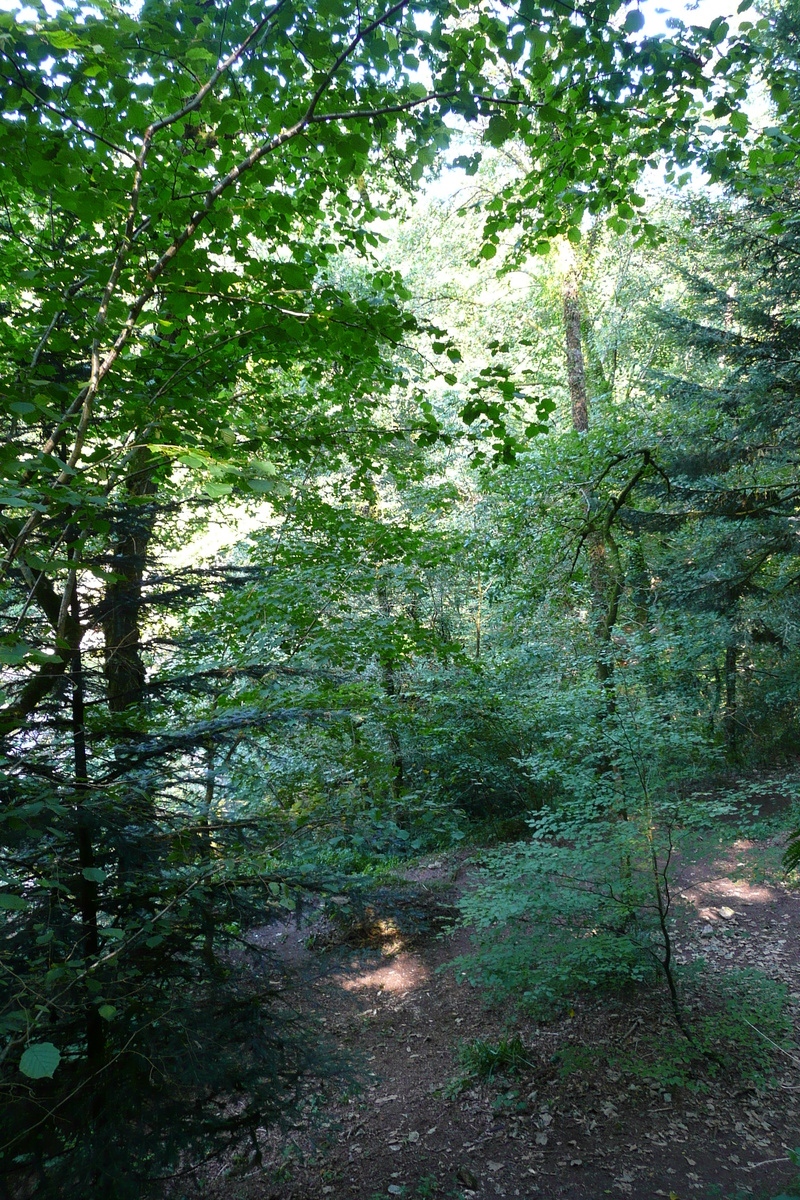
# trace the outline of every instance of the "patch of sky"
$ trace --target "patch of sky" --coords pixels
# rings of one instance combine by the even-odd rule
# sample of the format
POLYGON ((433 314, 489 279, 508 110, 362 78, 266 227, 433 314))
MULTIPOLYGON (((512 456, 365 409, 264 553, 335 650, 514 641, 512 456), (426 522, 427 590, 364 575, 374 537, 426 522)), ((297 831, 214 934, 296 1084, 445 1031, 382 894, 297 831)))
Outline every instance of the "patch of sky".
POLYGON ((643 5, 641 9, 645 22, 640 36, 644 37, 668 34, 677 27, 676 23, 708 27, 713 20, 722 17, 735 32, 742 17, 736 11, 737 5, 720 3, 720 0, 694 0, 690 3, 676 3, 668 6, 648 4, 643 5))
MULTIPOLYGON (((725 20, 734 34, 740 22, 752 16, 749 11, 738 13, 736 3, 722 3, 718 0, 691 0, 685 4, 677 0, 671 4, 643 3, 640 8, 644 21, 643 27, 634 36, 639 39, 650 37, 668 37, 683 27, 696 26, 708 27, 716 18, 725 20)), ((460 117, 445 118, 455 135, 448 157, 449 161, 437 176, 424 182, 422 186, 427 199, 434 201, 451 200, 469 186, 470 181, 464 169, 451 165, 453 160, 475 148, 475 135, 460 117)), ((664 178, 664 167, 660 165, 657 169, 645 168, 641 185, 650 193, 663 192, 667 185, 664 178)), ((766 112, 765 99, 757 90, 753 88, 747 107, 751 122, 756 125, 764 123, 766 112)), ((707 179, 697 167, 691 167, 683 173, 682 183, 696 189, 708 188, 707 179)), ((418 30, 429 29, 432 22, 429 14, 415 14, 418 30)), ((430 85, 421 72, 411 74, 413 78, 430 85)))
MULTIPOLYGON (((68 5, 51 0, 38 0, 39 5, 38 9, 31 5, 22 3, 22 0, 0 0, 0 11, 14 13, 16 22, 20 24, 38 22, 42 17, 42 12, 49 18, 56 18, 66 7, 75 12, 75 5, 68 5)), ((98 10, 88 7, 81 10, 75 20, 79 22, 90 14, 100 20, 102 14, 98 10)))

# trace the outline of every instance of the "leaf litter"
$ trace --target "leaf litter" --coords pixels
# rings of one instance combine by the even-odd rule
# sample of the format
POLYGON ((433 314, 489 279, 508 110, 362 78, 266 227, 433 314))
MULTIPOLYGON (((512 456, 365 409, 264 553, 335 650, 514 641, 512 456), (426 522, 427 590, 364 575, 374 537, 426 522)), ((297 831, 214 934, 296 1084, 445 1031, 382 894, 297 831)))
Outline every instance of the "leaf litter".
MULTIPOLYGON (((792 1184, 797 1172, 788 1155, 800 1141, 800 1052, 774 1046, 773 1072, 767 1079, 751 1081, 722 1072, 694 1086, 659 1080, 618 1066, 613 1053, 623 1046, 634 1059, 655 1054, 659 1032, 671 1028, 662 996, 646 992, 604 1003, 578 1001, 570 1016, 547 1026, 483 1006, 479 992, 439 969, 468 946, 464 931, 448 942, 431 934, 385 953, 370 947, 341 956, 333 946, 309 950, 318 974, 307 1005, 354 1055, 361 1086, 309 1107, 309 1114, 288 1133, 275 1130, 259 1132, 261 1162, 254 1170, 225 1173, 205 1194, 221 1200, 306 1200, 324 1194, 334 1200, 383 1200, 387 1197, 487 1200, 497 1196, 591 1200, 607 1195, 678 1200, 775 1195, 792 1184), (472 1039, 497 1042, 509 1036, 509 1020, 525 1046, 529 1063, 522 1078, 468 1079, 456 1087, 459 1048, 472 1039)), ((741 872, 757 873, 765 843, 735 843, 731 855, 712 856, 684 866, 680 889, 689 910, 675 936, 678 959, 687 965, 702 958, 711 972, 756 968, 787 988, 796 1048, 800 1043, 800 896, 779 879, 748 884, 741 872)), ((453 902, 459 890, 469 886, 470 874, 445 861, 437 865, 450 890, 430 893, 437 904, 453 902)))

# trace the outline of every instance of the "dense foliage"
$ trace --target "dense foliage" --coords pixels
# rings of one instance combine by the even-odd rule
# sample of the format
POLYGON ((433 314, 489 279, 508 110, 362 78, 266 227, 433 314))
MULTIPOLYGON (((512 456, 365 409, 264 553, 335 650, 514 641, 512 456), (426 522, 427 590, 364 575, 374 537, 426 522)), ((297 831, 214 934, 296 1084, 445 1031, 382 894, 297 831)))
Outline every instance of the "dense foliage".
POLYGON ((486 952, 538 1000, 659 970, 671 988, 667 862, 675 830, 700 818, 689 801, 691 773, 794 749, 797 735, 797 66, 794 26, 782 9, 646 37, 639 8, 619 3, 487 6, 460 0, 258 5, 148 1, 137 11, 103 2, 0 13, 0 264, 2 631, 2 858, 2 1171, 10 1194, 136 1196, 230 1148, 258 1150, 260 1131, 292 1110, 305 1070, 323 1070, 250 930, 308 899, 341 904, 357 876, 411 851, 451 844, 478 826, 533 819, 534 840, 506 852, 469 913, 503 934, 486 952), (719 184, 716 198, 685 202, 641 182, 665 160, 668 182, 692 167, 719 184), (752 124, 745 98, 757 78, 774 124, 752 124), (552 931, 549 958, 531 961, 529 931, 537 922, 552 931), (567 888, 574 929, 559 941, 567 888), (552 875, 555 855, 565 887, 531 885, 552 875))

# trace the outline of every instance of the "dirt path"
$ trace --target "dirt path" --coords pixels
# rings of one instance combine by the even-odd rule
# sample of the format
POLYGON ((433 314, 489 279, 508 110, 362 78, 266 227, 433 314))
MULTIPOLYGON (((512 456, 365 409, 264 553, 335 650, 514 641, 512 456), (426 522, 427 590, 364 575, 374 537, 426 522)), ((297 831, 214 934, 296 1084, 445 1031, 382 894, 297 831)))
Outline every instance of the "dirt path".
MULTIPOLYGON (((800 1052, 776 1052, 776 1074, 760 1089, 722 1076, 696 1091, 620 1068, 619 1058, 653 1055, 653 1027, 671 1037, 671 1019, 660 997, 580 1005, 568 1019, 545 1027, 484 1009, 478 993, 438 969, 465 947, 430 935, 409 944, 394 921, 377 917, 368 931, 367 946, 309 951, 295 930, 269 928, 260 933, 298 965, 313 963, 322 972, 312 989, 312 1008, 325 1035, 354 1056, 362 1090, 342 1095, 287 1134, 270 1136, 262 1164, 243 1177, 219 1180, 213 1194, 228 1200, 309 1200, 486 1200, 500 1196, 596 1200, 607 1195, 678 1200, 777 1196, 798 1174, 787 1153, 800 1144, 800 1052), (458 1087, 458 1047, 477 1038, 494 1043, 512 1030, 522 1036, 530 1066, 517 1077, 458 1087)), ((685 962, 702 955, 713 970, 755 966, 788 987, 795 1024, 795 1045, 800 1047, 800 894, 758 876, 766 845, 741 841, 720 857, 686 869, 678 881, 688 913, 677 935, 677 953, 685 962)), ((437 906, 453 898, 444 888, 449 867, 439 864, 417 870, 415 881, 437 906)))

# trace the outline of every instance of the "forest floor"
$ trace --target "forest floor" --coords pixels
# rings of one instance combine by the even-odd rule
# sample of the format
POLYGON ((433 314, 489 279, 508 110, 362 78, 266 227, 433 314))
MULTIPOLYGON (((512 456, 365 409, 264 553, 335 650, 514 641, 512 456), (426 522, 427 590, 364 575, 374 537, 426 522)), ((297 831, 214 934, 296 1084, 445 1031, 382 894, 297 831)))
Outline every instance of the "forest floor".
MULTIPOLYGON (((255 931, 299 976, 315 974, 303 1006, 314 1015, 319 1032, 351 1057, 355 1077, 348 1088, 308 1095, 306 1114, 291 1130, 269 1135, 261 1162, 237 1176, 226 1172, 209 1189, 220 1200, 487 1200, 497 1197, 586 1200, 609 1196, 679 1200, 739 1200, 800 1194, 789 1152, 800 1144, 800 892, 787 886, 780 869, 782 838, 738 839, 698 859, 677 864, 673 887, 684 902, 675 942, 679 962, 702 958, 712 973, 754 968, 786 987, 795 1035, 774 1056, 765 1081, 726 1071, 676 1085, 668 1047, 676 1038, 666 999, 652 991, 577 1004, 565 1019, 546 1025, 485 1006, 478 990, 458 981, 445 965, 469 946, 465 932, 444 939, 435 932, 455 899, 474 879, 481 852, 428 860, 405 873, 410 909, 404 922, 396 888, 377 895, 372 909, 346 939, 288 924, 255 931), (479 1081, 464 1072, 463 1046, 494 1043, 518 1032, 526 1050, 521 1073, 479 1081)), ((772 1049, 753 1028, 753 1052, 772 1049)))

